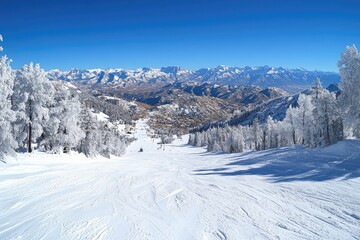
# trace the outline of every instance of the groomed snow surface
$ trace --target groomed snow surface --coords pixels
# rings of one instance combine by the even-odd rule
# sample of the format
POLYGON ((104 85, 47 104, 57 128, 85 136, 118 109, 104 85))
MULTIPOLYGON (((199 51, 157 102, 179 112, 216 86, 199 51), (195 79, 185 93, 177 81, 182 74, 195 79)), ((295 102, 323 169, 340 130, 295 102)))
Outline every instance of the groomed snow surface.
POLYGON ((8 164, 0 164, 0 239, 182 239, 360 239, 360 141, 348 140, 327 148, 311 150, 295 147, 239 154, 220 154, 206 153, 204 148, 196 148, 185 145, 187 139, 179 140, 161 150, 156 142, 147 137, 145 129, 146 124, 143 120, 137 124, 136 136, 138 140, 131 145, 123 157, 108 159, 101 158, 87 159, 81 155, 20 154, 16 159, 8 159, 8 164), (142 146, 145 152, 138 152, 142 146))

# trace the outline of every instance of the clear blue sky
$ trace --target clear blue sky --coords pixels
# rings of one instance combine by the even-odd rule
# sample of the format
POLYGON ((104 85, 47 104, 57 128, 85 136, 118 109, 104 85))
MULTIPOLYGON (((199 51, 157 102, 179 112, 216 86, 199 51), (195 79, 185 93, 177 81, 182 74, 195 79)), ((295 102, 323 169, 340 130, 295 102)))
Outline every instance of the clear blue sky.
POLYGON ((198 69, 204 67, 212 67, 222 64, 232 66, 258 66, 263 65, 313 69, 337 71, 336 64, 345 46, 354 43, 360 45, 360 0, 319 1, 313 0, 292 1, 288 0, 156 0, 93 1, 65 0, 7 0, 0 3, 0 33, 4 38, 3 46, 7 55, 13 59, 12 67, 17 68, 31 61, 38 63, 45 69, 58 68, 64 70, 72 68, 100 68, 119 67, 127 69, 142 67, 180 66, 190 69, 198 69))

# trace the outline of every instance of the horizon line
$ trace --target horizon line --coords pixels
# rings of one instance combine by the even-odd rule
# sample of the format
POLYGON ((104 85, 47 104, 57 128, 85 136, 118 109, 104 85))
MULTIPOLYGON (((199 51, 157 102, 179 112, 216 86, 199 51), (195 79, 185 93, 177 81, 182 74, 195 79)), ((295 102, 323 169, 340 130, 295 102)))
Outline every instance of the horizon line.
MULTIPOLYGON (((43 68, 46 72, 53 71, 57 70, 63 72, 69 72, 73 70, 89 71, 90 70, 111 70, 111 69, 115 70, 134 71, 147 69, 156 70, 160 70, 163 68, 169 68, 174 67, 189 71, 197 71, 205 69, 215 69, 220 67, 237 68, 244 68, 248 67, 253 68, 258 68, 267 67, 271 68, 278 69, 282 68, 286 70, 299 70, 311 72, 335 73, 339 74, 339 71, 321 70, 320 69, 310 70, 306 68, 302 67, 292 67, 276 66, 276 67, 268 65, 264 65, 252 66, 248 65, 238 66, 233 66, 221 64, 213 67, 203 67, 195 69, 192 69, 184 67, 177 65, 172 65, 156 67, 150 67, 146 66, 134 68, 111 67, 102 68, 100 67, 78 68, 76 67, 68 69, 54 68, 47 69, 43 68)), ((41 63, 40 66, 41 68, 41 63)))

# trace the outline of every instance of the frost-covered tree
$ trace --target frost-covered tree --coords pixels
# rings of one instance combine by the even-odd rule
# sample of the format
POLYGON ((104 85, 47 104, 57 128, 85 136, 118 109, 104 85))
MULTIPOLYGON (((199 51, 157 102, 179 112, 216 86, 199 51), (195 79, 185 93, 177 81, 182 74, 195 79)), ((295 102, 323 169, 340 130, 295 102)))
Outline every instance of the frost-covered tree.
POLYGON ((48 121, 44 127, 44 131, 43 138, 41 144, 46 150, 51 151, 55 153, 68 152, 77 148, 81 140, 85 135, 81 128, 80 124, 81 124, 80 120, 81 105, 77 93, 72 92, 66 87, 62 84, 58 83, 55 83, 55 91, 53 104, 50 108, 50 116, 48 121))
POLYGON ((124 153, 126 145, 127 144, 125 139, 120 135, 116 127, 110 123, 103 123, 100 127, 100 131, 102 137, 99 150, 98 150, 100 155, 104 156, 109 158, 111 154, 112 155, 119 156, 124 153))
POLYGON ((271 116, 268 116, 266 123, 266 127, 268 132, 267 134, 267 138, 266 149, 269 148, 274 148, 278 146, 277 139, 276 123, 271 116))
POLYGON ((296 120, 297 120, 297 113, 298 113, 296 108, 294 108, 290 105, 286 112, 286 116, 284 120, 284 125, 287 129, 287 133, 288 133, 286 137, 290 140, 291 144, 297 144, 297 131, 296 131, 298 128, 299 127, 296 120))
POLYGON ((336 98, 335 94, 329 92, 328 90, 321 87, 321 83, 320 85, 318 79, 315 83, 314 91, 312 99, 312 103, 314 107, 313 113, 314 123, 316 127, 314 133, 312 134, 314 138, 313 142, 315 147, 322 146, 327 146, 336 142, 342 139, 342 135, 337 131, 341 129, 337 125, 342 124, 342 120, 339 114, 337 106, 336 98))
POLYGON ((360 54, 358 50, 355 45, 347 46, 344 53, 341 54, 341 58, 338 64, 340 74, 342 80, 340 86, 342 92, 339 97, 339 102, 341 107, 343 118, 344 118, 345 134, 348 137, 355 137, 360 138, 360 84, 360 54))
POLYGON ((314 84, 312 88, 313 90, 313 94, 315 98, 315 99, 319 98, 319 96, 323 90, 324 89, 321 82, 320 78, 316 78, 314 84))
MULTIPOLYGON (((17 145, 13 137, 12 132, 11 122, 15 121, 15 114, 11 107, 11 99, 13 91, 14 74, 10 66, 10 60, 5 56, 0 57, 0 160, 3 161, 5 155, 14 153, 14 149, 17 145)), ((2 37, 0 34, 0 41, 2 41, 2 37)), ((0 45, 0 52, 2 51, 2 47, 0 45)))
POLYGON ((81 127, 85 134, 85 137, 81 140, 79 148, 79 151, 83 153, 87 156, 90 157, 95 156, 99 153, 97 149, 99 144, 101 141, 101 134, 99 130, 99 123, 98 123, 96 118, 89 108, 85 108, 82 112, 81 127))
POLYGON ((79 152, 84 153, 88 157, 93 157, 97 155, 108 157, 111 155, 120 156, 124 152, 128 142, 119 132, 117 128, 111 122, 106 122, 98 121, 95 114, 88 108, 83 108, 81 114, 81 128, 85 135, 81 140, 78 148, 79 152))
MULTIPOLYGON (((6 55, 0 58, 0 160, 3 161, 4 155, 14 153, 14 149, 21 150, 26 148, 28 152, 32 152, 34 143, 41 150, 50 151, 54 153, 65 152, 72 150, 82 152, 88 156, 102 155, 108 157, 122 154, 130 140, 123 136, 117 127, 116 121, 122 120, 122 111, 121 107, 102 101, 95 97, 88 97, 72 90, 68 86, 55 82, 50 82, 47 78, 45 72, 38 65, 28 64, 14 74, 6 55), (111 113, 110 121, 99 120, 93 112, 99 112, 99 109, 111 113), (79 103, 81 97, 83 104, 79 103)), ((0 42, 3 39, 0 34, 0 42)))
POLYGON ((46 77, 44 70, 42 70, 38 64, 34 66, 32 63, 27 65, 17 72, 14 84, 13 105, 13 110, 17 111, 17 118, 14 124, 14 133, 17 141, 20 147, 27 147, 28 153, 33 151, 32 143, 40 141, 43 133, 43 128, 49 119, 49 108, 52 103, 53 94, 54 92, 52 83, 46 77))
POLYGON ((244 141, 242 129, 241 127, 239 128, 234 128, 234 126, 230 132, 230 137, 231 143, 230 152, 232 153, 239 152, 243 152, 244 150, 244 141))
POLYGON ((300 133, 301 135, 301 144, 302 144, 308 147, 313 147, 314 145, 313 135, 315 130, 314 119, 313 113, 315 108, 312 102, 312 97, 308 95, 302 94, 300 94, 298 100, 298 105, 299 105, 298 109, 299 115, 298 115, 300 123, 301 129, 300 133))
POLYGON ((262 141, 261 132, 259 124, 260 124, 258 118, 255 118, 253 122, 253 128, 252 126, 253 132, 254 143, 254 147, 256 150, 260 150, 260 142, 262 141))
POLYGON ((299 94, 298 101, 296 107, 291 106, 287 109, 285 118, 281 121, 275 121, 269 116, 266 122, 262 123, 255 117, 252 125, 248 126, 230 126, 212 128, 201 132, 196 132, 190 135, 189 143, 198 146, 202 146, 207 145, 207 151, 222 151, 226 153, 241 152, 245 150, 265 150, 263 149, 282 147, 297 144, 302 144, 308 147, 312 147, 327 146, 343 139, 342 128, 342 120, 339 114, 335 95, 323 88, 319 79, 317 79, 311 95, 299 94))
POLYGON ((218 132, 216 128, 212 128, 202 134, 206 134, 206 141, 205 145, 207 145, 207 151, 212 152, 210 151, 214 151, 215 147, 216 144, 216 146, 218 145, 217 143, 215 144, 215 141, 218 139, 217 134, 218 132))

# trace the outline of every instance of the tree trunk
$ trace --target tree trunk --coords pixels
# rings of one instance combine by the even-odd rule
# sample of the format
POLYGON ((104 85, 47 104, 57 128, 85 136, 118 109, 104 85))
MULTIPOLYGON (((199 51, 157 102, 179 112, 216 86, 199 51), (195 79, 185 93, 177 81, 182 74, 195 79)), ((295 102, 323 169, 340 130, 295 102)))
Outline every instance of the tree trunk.
POLYGON ((32 152, 32 148, 31 144, 32 140, 32 119, 33 121, 32 114, 32 103, 30 99, 29 106, 29 121, 28 138, 28 152, 30 153, 32 152))
POLYGON ((295 146, 296 142, 296 138, 295 129, 293 127, 292 133, 293 143, 295 146))
POLYGON ((29 126, 28 141, 28 152, 30 153, 32 152, 32 148, 31 144, 32 140, 31 142, 32 136, 32 126, 31 121, 30 119, 29 126))

